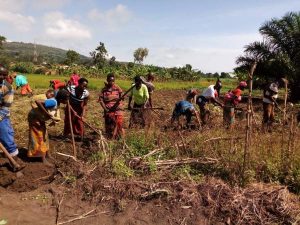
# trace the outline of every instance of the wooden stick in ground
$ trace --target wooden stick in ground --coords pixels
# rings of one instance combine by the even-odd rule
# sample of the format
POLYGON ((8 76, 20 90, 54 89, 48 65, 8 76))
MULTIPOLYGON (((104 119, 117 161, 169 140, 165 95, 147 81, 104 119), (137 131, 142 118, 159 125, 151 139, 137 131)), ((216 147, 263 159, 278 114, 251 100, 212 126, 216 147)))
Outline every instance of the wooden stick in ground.
POLYGON ((69 100, 67 102, 68 111, 69 121, 70 129, 71 133, 72 141, 73 154, 76 160, 77 156, 77 152, 75 144, 75 140, 73 130, 73 128, 71 114, 71 106, 69 100))
POLYGON ((282 79, 284 83, 285 89, 284 102, 283 117, 283 124, 287 123, 286 122, 286 111, 287 105, 288 89, 288 80, 286 79, 282 79))
POLYGON ((245 139, 244 152, 243 161, 242 174, 242 182, 244 182, 244 177, 249 158, 249 154, 251 142, 252 122, 253 109, 252 104, 252 95, 253 75, 256 68, 257 62, 254 62, 251 66, 248 76, 249 84, 249 90, 247 108, 247 123, 245 139))
POLYGON ((16 170, 20 169, 21 167, 13 158, 2 144, 1 142, 0 144, 0 148, 3 152, 4 154, 8 159, 12 165, 16 170))

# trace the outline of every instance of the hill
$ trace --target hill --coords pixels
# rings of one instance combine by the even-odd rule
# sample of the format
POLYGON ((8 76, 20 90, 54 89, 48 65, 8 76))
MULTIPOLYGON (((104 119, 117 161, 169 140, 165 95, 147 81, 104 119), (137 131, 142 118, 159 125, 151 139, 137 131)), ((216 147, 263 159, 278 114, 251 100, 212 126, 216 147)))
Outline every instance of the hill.
MULTIPOLYGON (((14 42, 7 42, 3 43, 3 50, 5 54, 11 57, 20 61, 31 61, 33 60, 34 48, 34 44, 32 43, 14 42)), ((38 56, 38 62, 40 63, 45 61, 49 63, 62 63, 65 61, 66 57, 67 50, 64 50, 59 48, 36 44, 36 49, 38 56)), ((82 63, 89 62, 90 58, 86 56, 82 55, 80 55, 80 62, 82 63)))

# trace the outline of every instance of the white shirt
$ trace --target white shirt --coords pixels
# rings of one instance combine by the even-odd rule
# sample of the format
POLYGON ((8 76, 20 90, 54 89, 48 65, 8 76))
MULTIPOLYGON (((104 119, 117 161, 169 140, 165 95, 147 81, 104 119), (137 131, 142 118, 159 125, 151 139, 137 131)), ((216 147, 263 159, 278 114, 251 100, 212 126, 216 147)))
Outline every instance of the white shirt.
POLYGON ((201 95, 207 98, 213 98, 217 97, 215 95, 215 91, 214 86, 216 85, 211 85, 206 89, 205 89, 201 95))

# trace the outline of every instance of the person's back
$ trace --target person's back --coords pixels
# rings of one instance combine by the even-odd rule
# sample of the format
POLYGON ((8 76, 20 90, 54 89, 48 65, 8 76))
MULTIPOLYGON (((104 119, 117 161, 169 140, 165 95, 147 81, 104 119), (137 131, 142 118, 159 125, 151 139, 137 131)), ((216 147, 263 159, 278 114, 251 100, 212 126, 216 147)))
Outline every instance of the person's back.
POLYGON ((23 75, 22 74, 18 74, 17 76, 16 74, 15 82, 17 87, 21 87, 27 84, 28 82, 27 83, 27 78, 23 75))

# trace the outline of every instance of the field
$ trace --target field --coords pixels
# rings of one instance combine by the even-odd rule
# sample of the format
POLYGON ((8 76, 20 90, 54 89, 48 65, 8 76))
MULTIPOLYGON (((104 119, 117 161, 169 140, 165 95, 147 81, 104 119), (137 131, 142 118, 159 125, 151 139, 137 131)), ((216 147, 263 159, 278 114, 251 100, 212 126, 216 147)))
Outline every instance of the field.
MULTIPOLYGON (((26 116, 30 108, 30 98, 16 95, 11 117, 22 159, 27 166, 22 170, 23 176, 19 177, 9 170, 6 159, 0 157, 0 218, 11 224, 125 224, 284 224, 298 224, 300 219, 300 146, 298 126, 293 116, 298 109, 288 108, 289 123, 282 125, 282 114, 276 111, 276 122, 272 133, 261 133, 262 106, 260 102, 254 102, 254 117, 251 146, 249 152, 244 153, 246 122, 244 115, 239 113, 235 127, 231 132, 222 127, 222 111, 217 107, 211 106, 212 113, 210 123, 200 129, 196 124, 189 129, 176 129, 168 127, 168 121, 175 103, 185 97, 185 88, 197 87, 198 83, 176 83, 158 83, 158 89, 154 94, 154 105, 165 109, 147 112, 148 124, 145 129, 128 129, 129 111, 125 111, 126 138, 122 141, 110 141, 99 135, 87 126, 84 141, 76 140, 77 160, 58 154, 62 153, 73 156, 71 140, 61 139, 63 122, 54 127, 49 127, 51 153, 55 160, 55 167, 47 167, 37 160, 29 160, 25 157, 28 140, 26 116)), ((92 90, 86 121, 99 131, 104 131, 102 111, 97 101, 97 89, 102 86, 103 80, 92 79, 89 83, 92 90)), ((45 92, 50 78, 42 78, 33 75, 29 77, 36 94, 45 92)), ((235 87, 235 81, 224 82, 225 90, 235 87)), ((130 86, 130 81, 122 81, 121 86, 125 88, 130 86)), ((200 82, 204 86, 208 86, 208 82, 200 82)), ((245 102, 240 105, 245 108, 245 102)))

